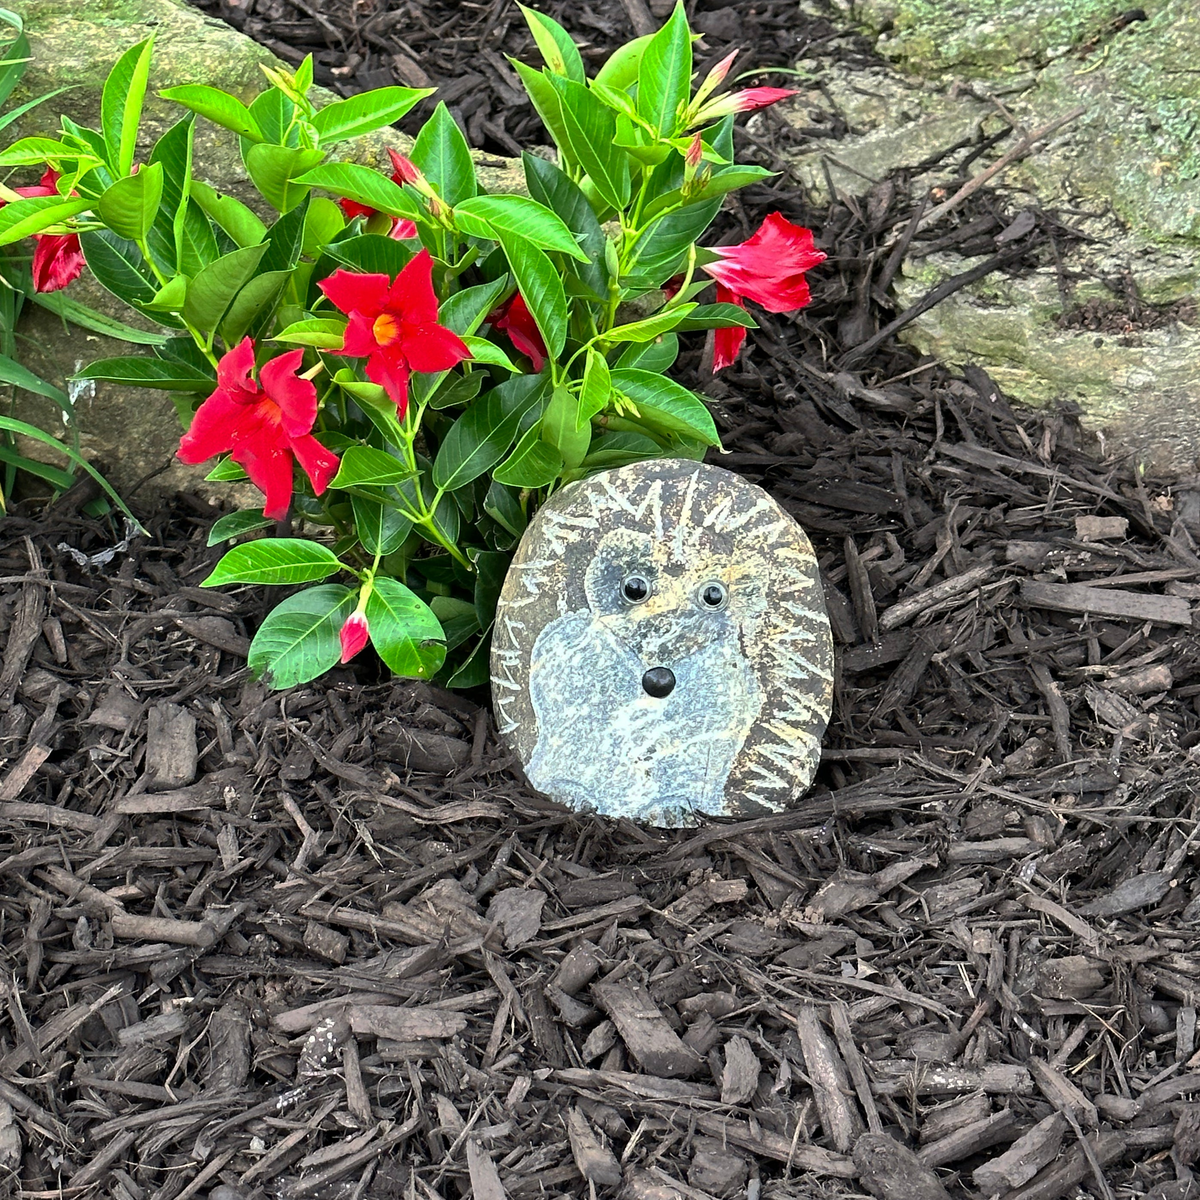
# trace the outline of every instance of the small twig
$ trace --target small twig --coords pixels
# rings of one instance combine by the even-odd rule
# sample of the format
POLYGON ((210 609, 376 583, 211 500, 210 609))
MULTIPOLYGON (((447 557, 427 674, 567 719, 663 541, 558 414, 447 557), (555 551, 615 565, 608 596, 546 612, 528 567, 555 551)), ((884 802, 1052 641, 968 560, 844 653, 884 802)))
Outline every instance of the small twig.
POLYGON ((1032 131, 994 163, 964 183, 954 195, 931 210, 919 223, 917 232, 933 223, 955 208, 977 190, 1013 163, 1026 155, 1034 145, 1086 112, 1086 106, 1081 105, 1043 126, 1032 131))
POLYGON ((657 32, 658 25, 644 0, 622 0, 623 5, 629 17, 637 36, 643 36, 657 32))

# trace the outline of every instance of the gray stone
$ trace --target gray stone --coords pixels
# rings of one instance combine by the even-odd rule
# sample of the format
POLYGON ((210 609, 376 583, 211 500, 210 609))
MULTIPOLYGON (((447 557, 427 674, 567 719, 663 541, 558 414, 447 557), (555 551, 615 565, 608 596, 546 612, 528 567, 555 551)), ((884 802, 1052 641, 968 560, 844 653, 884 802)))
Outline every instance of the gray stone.
MULTIPOLYGON (((154 33, 155 45, 138 155, 144 156, 155 138, 186 113, 182 107, 159 97, 160 90, 188 83, 221 87, 249 103, 267 84, 261 66, 285 66, 264 48, 222 22, 176 0, 30 0, 22 9, 33 57, 12 105, 61 87, 71 89, 27 114, 5 135, 11 138, 55 132, 61 112, 85 126, 98 129, 102 82, 123 51, 154 33)), ((182 427, 167 393, 90 383, 74 386, 75 420, 84 454, 102 464, 119 491, 154 473, 137 498, 199 485, 206 470, 182 465, 173 459, 182 427)), ((67 325, 47 311, 29 304, 19 326, 21 360, 42 377, 66 389, 68 378, 86 362, 146 350, 67 325)), ((199 118, 195 127, 195 176, 253 206, 268 220, 273 217, 247 178, 234 134, 199 118)), ((410 149, 411 139, 390 128, 335 148, 334 156, 392 171, 385 148, 410 149)), ((151 331, 154 327, 98 285, 87 271, 65 294, 127 324, 151 331)), ((14 415, 60 437, 70 436, 57 405, 19 391, 14 415)), ((517 163, 476 155, 482 185, 493 191, 523 190, 522 177, 517 163)), ((37 442, 21 447, 33 457, 60 463, 62 458, 37 442)), ((314 89, 318 107, 340 98, 325 89, 314 89)), ((213 495, 229 496, 228 485, 210 485, 213 495)))
MULTIPOLYGON (((863 0, 852 13, 877 34, 876 47, 891 62, 867 69, 820 69, 822 84, 854 132, 843 140, 810 142, 794 157, 798 171, 816 192, 826 190, 822 158, 836 189, 859 194, 897 167, 914 165, 965 138, 999 131, 1010 118, 1029 131, 1081 106, 1086 110, 996 179, 1018 209, 1031 193, 1045 207, 1071 208, 1070 223, 1095 240, 1066 253, 1063 268, 1084 280, 1067 299, 1066 309, 1113 296, 1098 280, 1130 276, 1145 302, 1165 305, 1200 292, 1200 166, 1196 114, 1200 109, 1200 12, 1190 0, 1153 0, 1143 6, 1149 19, 1114 29, 1115 8, 1101 0, 993 0, 983 15, 969 0, 863 0)), ((1013 397, 1033 405, 1064 399, 1080 404, 1087 426, 1103 432, 1151 466, 1174 471, 1194 471, 1200 446, 1200 329, 1186 323, 1114 336, 1058 327, 1065 305, 1054 268, 1020 279, 993 274, 921 316, 900 335, 921 351, 952 363, 979 362, 1013 397)), ((906 261, 895 288, 903 306, 973 262, 944 255, 906 261)), ((829 104, 814 90, 780 108, 798 127, 809 124, 808 110, 829 104)), ((1013 136, 971 168, 979 171, 1017 141, 1013 136)), ((915 192, 944 178, 944 170, 914 178, 915 192)))
POLYGON ((689 822, 695 813, 756 815, 778 810, 806 789, 816 769, 832 699, 832 641, 815 559, 806 535, 767 493, 728 471, 686 460, 659 460, 608 471, 565 488, 540 508, 518 548, 501 594, 492 644, 492 687, 499 733, 515 747, 532 785, 572 807, 668 825, 689 822))

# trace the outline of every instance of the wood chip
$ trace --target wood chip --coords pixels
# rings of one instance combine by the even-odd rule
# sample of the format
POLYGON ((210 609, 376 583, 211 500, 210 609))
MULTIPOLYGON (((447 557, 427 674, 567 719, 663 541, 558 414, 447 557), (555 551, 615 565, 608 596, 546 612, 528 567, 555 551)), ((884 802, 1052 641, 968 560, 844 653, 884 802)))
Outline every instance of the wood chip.
POLYGON ((1054 584, 1025 579, 1020 582, 1022 599, 1031 606, 1074 613, 1083 613, 1192 627, 1192 606, 1182 597, 1161 596, 1112 588, 1094 588, 1076 584, 1054 584))
POLYGON ((592 984, 591 993, 596 1002, 609 1016, 634 1060, 648 1073, 666 1078, 685 1077, 695 1074, 703 1064, 703 1059, 683 1043, 662 1014, 647 990, 641 985, 623 980, 612 983, 601 981, 592 984))

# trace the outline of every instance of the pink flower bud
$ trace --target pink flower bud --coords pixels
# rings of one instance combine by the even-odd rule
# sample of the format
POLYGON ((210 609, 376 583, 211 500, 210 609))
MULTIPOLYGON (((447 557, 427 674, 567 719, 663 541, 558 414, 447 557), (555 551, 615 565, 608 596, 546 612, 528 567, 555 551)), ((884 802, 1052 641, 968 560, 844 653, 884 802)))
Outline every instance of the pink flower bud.
POLYGON ((388 153, 394 168, 393 180, 399 184, 415 184, 423 180, 423 175, 413 162, 407 157, 388 147, 388 153))
POLYGON ((340 632, 340 639, 342 650, 341 663, 347 663, 365 647, 369 640, 369 626, 365 613, 355 612, 344 623, 340 632))
POLYGON ((739 50, 734 50, 718 63, 707 75, 701 89, 704 95, 708 95, 723 82, 738 54, 739 50))
POLYGON ((700 132, 696 133, 692 139, 685 154, 685 164, 690 171, 694 171, 701 162, 703 150, 703 144, 700 132))

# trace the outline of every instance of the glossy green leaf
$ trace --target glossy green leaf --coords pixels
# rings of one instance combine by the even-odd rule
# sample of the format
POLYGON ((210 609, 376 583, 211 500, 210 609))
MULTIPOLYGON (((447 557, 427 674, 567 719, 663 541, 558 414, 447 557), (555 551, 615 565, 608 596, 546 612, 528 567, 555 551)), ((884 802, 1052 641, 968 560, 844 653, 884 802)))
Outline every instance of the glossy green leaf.
POLYGON ((493 478, 500 483, 517 487, 533 489, 549 486, 562 474, 565 465, 560 453, 541 438, 539 425, 535 424, 522 436, 511 456, 494 471, 493 478))
POLYGON ((675 328, 695 309, 699 306, 694 303, 685 303, 655 314, 642 320, 613 328, 602 336, 602 343, 611 346, 626 342, 643 343, 652 341, 675 328))
POLYGON ((563 253, 582 262, 588 261, 587 256, 580 248, 573 234, 559 215, 534 199, 513 194, 474 196, 454 209, 455 224, 466 234, 493 239, 501 230, 519 236, 545 250, 563 253))
POLYGON ((107 150, 107 161, 117 176, 128 176, 132 167, 154 40, 153 35, 123 53, 110 72, 103 87, 101 102, 101 128, 107 150))
POLYGON ((695 306, 687 317, 676 326, 678 332, 735 327, 757 328, 757 324, 745 308, 733 303, 716 303, 695 306))
POLYGON ((548 377, 523 375, 512 378, 477 399, 449 430, 437 454, 433 469, 433 482, 439 488, 452 492, 482 475, 502 459, 512 445, 522 418, 542 400, 548 384, 548 377))
POLYGON ((651 39, 644 49, 639 67, 637 105, 642 118, 662 136, 673 136, 677 130, 678 116, 690 97, 690 82, 692 71, 692 54, 691 37, 683 4, 680 0, 666 24, 651 39))
POLYGON ((377 576, 367 601, 366 614, 370 629, 371 642, 386 665, 398 676, 429 678, 437 672, 445 658, 444 633, 442 627, 429 607, 408 588, 397 580, 384 576, 377 576))
POLYGON ((364 234, 339 241, 328 246, 325 251, 331 259, 355 272, 384 274, 393 279, 412 259, 412 252, 395 239, 376 234, 364 234))
MULTIPOLYGON (((65 160, 72 161, 82 158, 79 150, 61 141, 52 138, 40 136, 32 136, 20 139, 0 152, 0 166, 6 167, 41 164, 45 162, 60 163, 65 160)), ((99 161, 93 156, 86 156, 83 161, 99 161)))
POLYGON ((538 114, 562 154, 569 154, 567 133, 562 114, 562 105, 559 95, 551 81, 551 76, 510 57, 510 62, 518 74, 538 114))
POLYGON ((497 366, 514 373, 518 371, 518 367, 513 363, 509 357, 499 346, 487 339, 468 335, 462 339, 471 353, 471 361, 476 364, 484 364, 497 366))
POLYGON ((12 385, 52 400, 66 413, 72 413, 73 406, 67 394, 54 385, 42 379, 17 361, 6 355, 0 355, 0 382, 12 385))
POLYGON ((611 376, 607 362, 601 354, 593 349, 588 349, 585 368, 579 396, 579 422, 587 422, 594 416, 604 411, 611 397, 611 376))
POLYGON ((333 201, 325 197, 313 197, 306 213, 301 251, 306 255, 315 258, 344 230, 346 219, 340 207, 333 201))
POLYGON ((218 461, 205 477, 205 481, 218 482, 234 482, 244 480, 248 478, 244 468, 229 456, 218 461))
POLYGON ((565 387, 555 388, 540 425, 542 439, 558 451, 566 468, 578 467, 586 455, 592 436, 591 424, 582 417, 580 400, 565 387))
POLYGON ((561 354, 566 341, 568 312, 565 293, 560 275, 545 253, 521 237, 497 230, 499 240, 525 302, 540 331, 551 358, 556 359, 561 354))
POLYGON ((378 171, 354 163, 326 163, 307 170, 297 178, 296 183, 308 187, 317 187, 390 215, 416 220, 425 218, 425 214, 416 200, 392 180, 378 171))
POLYGON ((528 524, 527 515, 520 502, 517 490, 493 480, 483 502, 484 511, 515 538, 520 538, 528 524))
POLYGON ((164 98, 181 104, 195 113, 254 142, 263 141, 263 134, 249 109, 238 98, 216 88, 204 85, 183 85, 163 90, 160 95, 164 98))
POLYGON ((285 213, 298 205, 306 196, 312 185, 298 182, 298 178, 313 169, 323 159, 323 151, 261 143, 250 146, 244 155, 244 162, 252 180, 266 201, 280 212, 285 213))
POLYGON ((668 333, 651 343, 634 343, 625 347, 614 366, 621 368, 631 368, 636 367, 648 372, 661 374, 669 370, 677 358, 679 347, 678 336, 674 333, 668 333))
POLYGON ((59 196, 42 196, 21 199, 4 205, 0 210, 0 246, 11 244, 79 214, 91 207, 91 201, 85 198, 72 199, 59 196))
POLYGON ((595 76, 595 82, 613 88, 624 90, 637 82, 642 58, 654 35, 649 34, 638 37, 618 48, 605 62, 595 76))
POLYGON ((290 278, 290 270, 278 270, 264 273, 256 273, 235 295, 219 324, 220 336, 227 346, 235 345, 251 331, 251 326, 261 322, 272 309, 290 278))
POLYGON ((446 679, 446 686, 456 689, 465 689, 485 686, 490 678, 490 654, 491 636, 489 631, 482 637, 465 661, 446 679))
POLYGON ((185 302, 187 290, 190 280, 186 275, 177 275, 160 288, 153 300, 144 306, 148 311, 157 312, 177 313, 181 311, 185 302))
POLYGON ((340 469, 330 485, 335 488, 370 485, 380 486, 399 483, 412 477, 412 471, 403 461, 384 451, 368 446, 351 446, 342 456, 340 469))
MULTIPOLYGON (((260 131, 264 140, 277 145, 298 146, 300 138, 298 123, 294 120, 296 113, 296 104, 277 88, 271 87, 259 94, 249 105, 250 112, 260 131)), ((242 139, 243 158, 249 147, 249 139, 242 139)))
POLYGON ((119 179, 101 195, 97 208, 98 214, 108 227, 123 238, 137 242, 145 237, 158 212, 163 190, 163 167, 161 163, 150 163, 134 174, 119 179))
POLYGON ((162 334, 135 328, 88 307, 65 296, 60 292, 47 293, 34 293, 28 298, 38 305, 81 327, 105 336, 135 344, 159 346, 166 340, 162 334))
MULTIPOLYGON (((737 165, 715 174, 698 190, 686 197, 687 204, 696 204, 720 198, 730 192, 774 176, 776 173, 760 167, 748 165, 737 165)), ((675 189, 660 196, 646 207, 645 217, 648 221, 667 209, 684 202, 685 198, 682 189, 675 189)))
POLYGON ((291 585, 323 579, 343 569, 336 555, 326 547, 309 539, 295 538, 267 538, 236 546, 223 556, 201 586, 210 587, 232 584, 258 584, 291 585))
POLYGON ((92 380, 137 387, 149 387, 172 391, 207 393, 214 389, 216 382, 214 375, 203 373, 178 361, 148 356, 122 356, 96 360, 80 369, 74 378, 92 380))
POLYGON ((238 246, 243 248, 256 245, 265 238, 267 230, 263 222, 246 206, 232 197, 218 193, 207 183, 193 179, 190 185, 190 194, 206 215, 232 239, 238 246))
POLYGON ((427 402, 432 409, 439 410, 466 405, 477 396, 487 378, 486 372, 474 371, 467 374, 448 379, 431 394, 427 402))
POLYGON ((572 263, 569 267, 587 286, 598 300, 607 299, 608 276, 605 264, 605 248, 606 236, 585 194, 559 167, 543 158, 525 153, 522 158, 526 181, 531 197, 558 214, 571 232, 584 256, 584 261, 578 264, 572 263))
POLYGON ((290 324, 270 340, 294 345, 309 346, 322 349, 340 349, 343 343, 346 324, 345 319, 307 319, 290 324))
POLYGON ((283 601, 269 613, 253 639, 248 656, 248 665, 253 675, 266 681, 272 688, 283 689, 311 681, 335 666, 341 658, 340 629, 356 606, 357 592, 338 584, 325 584, 299 593, 283 601))
POLYGON ((411 160, 437 190, 441 198, 453 207, 478 193, 473 160, 466 140, 444 102, 439 104, 418 134, 410 155, 411 160))
POLYGON ((622 209, 630 202, 631 182, 627 156, 616 144, 616 118, 612 111, 585 87, 561 77, 552 77, 551 81, 560 97, 563 125, 571 155, 584 169, 596 190, 606 203, 616 209, 622 209))
POLYGON ((648 287, 660 286, 682 262, 690 246, 695 243, 719 211, 721 201, 717 199, 693 205, 674 213, 663 216, 651 224, 636 242, 629 263, 630 275, 644 276, 648 287))
POLYGON ((434 89, 416 89, 392 86, 380 88, 329 104, 317 112, 312 123, 318 134, 321 145, 326 146, 370 133, 398 121, 425 97, 433 94, 434 89))
POLYGON ((687 389, 664 376, 636 368, 619 368, 612 372, 612 387, 627 396, 636 406, 642 422, 662 432, 700 439, 709 445, 719 445, 719 436, 711 415, 700 399, 687 389))
POLYGON ((589 473, 616 468, 638 462, 661 457, 663 452, 661 445, 649 436, 628 432, 607 434, 594 440, 587 456, 578 471, 589 473))
POLYGON ((584 83, 586 78, 583 62, 579 51, 569 33, 553 19, 518 3, 520 9, 548 68, 552 73, 566 76, 580 83, 584 83))
POLYGON ((412 531, 412 522, 394 507, 384 503, 379 499, 373 499, 355 493, 351 498, 356 532, 365 550, 372 555, 386 556, 400 549, 412 531))
POLYGON ((194 328, 204 331, 209 331, 219 326, 235 296, 254 274, 267 248, 265 242, 231 252, 208 266, 197 275, 189 287, 184 310, 185 320, 194 328))
POLYGON ((474 590, 474 604, 480 627, 485 629, 491 626, 495 618, 496 607, 511 560, 511 554, 493 551, 482 551, 473 555, 476 572, 474 590))
POLYGON ((240 510, 221 516, 211 527, 206 544, 210 547, 215 545, 273 525, 272 519, 264 517, 261 510, 240 510))

